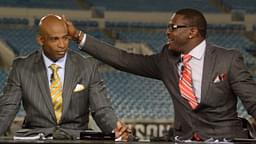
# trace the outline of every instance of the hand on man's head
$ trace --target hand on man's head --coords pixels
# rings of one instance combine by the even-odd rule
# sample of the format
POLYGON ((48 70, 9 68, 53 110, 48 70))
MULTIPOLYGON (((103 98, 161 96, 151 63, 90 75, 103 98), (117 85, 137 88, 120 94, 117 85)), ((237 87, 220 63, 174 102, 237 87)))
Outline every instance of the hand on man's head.
POLYGON ((67 19, 63 14, 62 17, 62 18, 66 24, 67 25, 68 35, 71 36, 72 39, 76 41, 80 40, 79 39, 80 33, 80 32, 82 32, 75 28, 75 27, 71 21, 67 19))

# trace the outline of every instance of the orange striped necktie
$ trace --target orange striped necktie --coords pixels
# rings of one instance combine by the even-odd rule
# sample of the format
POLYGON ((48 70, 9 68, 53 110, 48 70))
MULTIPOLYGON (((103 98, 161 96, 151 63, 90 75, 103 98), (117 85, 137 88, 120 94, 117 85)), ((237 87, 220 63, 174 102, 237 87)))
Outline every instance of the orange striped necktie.
POLYGON ((193 110, 194 109, 197 107, 198 103, 197 103, 195 94, 193 88, 192 81, 191 68, 188 62, 189 62, 192 57, 191 55, 187 54, 188 55, 183 55, 182 59, 183 65, 182 69, 181 70, 181 77, 179 81, 179 86, 181 95, 187 100, 193 110))
POLYGON ((51 64, 50 67, 52 71, 52 73, 50 81, 51 81, 50 90, 52 101, 54 108, 55 114, 57 121, 58 124, 59 122, 61 117, 62 111, 62 84, 60 78, 60 77, 57 72, 60 67, 59 66, 55 64, 51 64))

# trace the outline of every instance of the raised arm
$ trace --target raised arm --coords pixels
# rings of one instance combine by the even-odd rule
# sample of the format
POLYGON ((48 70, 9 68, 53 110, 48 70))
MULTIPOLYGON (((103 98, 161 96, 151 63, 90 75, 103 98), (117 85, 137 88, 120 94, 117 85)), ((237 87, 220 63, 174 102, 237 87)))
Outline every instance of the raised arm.
POLYGON ((69 21, 64 18, 66 22, 69 33, 69 34, 73 40, 78 42, 80 45, 80 49, 88 53, 94 57, 118 69, 122 71, 128 72, 147 77, 158 79, 160 79, 159 72, 158 64, 159 62, 159 55, 152 55, 148 56, 139 54, 133 54, 116 48, 105 42, 96 39, 90 36, 75 28, 73 24, 69 21))

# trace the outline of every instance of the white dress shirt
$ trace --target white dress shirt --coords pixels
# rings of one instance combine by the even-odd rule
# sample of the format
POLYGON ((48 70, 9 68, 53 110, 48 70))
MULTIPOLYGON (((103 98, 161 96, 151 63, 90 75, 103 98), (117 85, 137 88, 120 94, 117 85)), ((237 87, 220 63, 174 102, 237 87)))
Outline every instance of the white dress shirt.
MULTIPOLYGON (((203 41, 189 52, 189 53, 192 57, 190 61, 189 62, 190 67, 191 65, 192 81, 193 85, 193 89, 197 98, 198 103, 200 103, 201 99, 201 91, 202 81, 203 69, 204 59, 206 46, 206 42, 205 40, 203 41)), ((181 73, 182 62, 178 64, 178 70, 179 74, 181 73)), ((181 56, 183 56, 182 54, 181 56)))

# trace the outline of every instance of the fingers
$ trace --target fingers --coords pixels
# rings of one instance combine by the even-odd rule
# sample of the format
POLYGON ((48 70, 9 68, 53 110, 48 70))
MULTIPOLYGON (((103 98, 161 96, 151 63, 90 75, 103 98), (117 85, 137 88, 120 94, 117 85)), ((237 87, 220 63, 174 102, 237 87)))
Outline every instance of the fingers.
POLYGON ((61 16, 63 20, 67 25, 68 26, 73 26, 72 22, 68 20, 65 16, 66 15, 63 15, 61 16))
POLYGON ((123 123, 124 122, 118 121, 116 125, 115 132, 115 137, 117 138, 121 138, 122 141, 127 141, 128 139, 128 137, 131 132, 131 131, 128 127, 128 126, 123 123))
POLYGON ((116 130, 116 137, 121 137, 119 136, 127 130, 125 129, 129 129, 128 128, 123 122, 119 121, 118 121, 116 125, 115 132, 116 130))
POLYGON ((128 133, 123 133, 120 137, 116 138, 115 142, 116 141, 128 141, 129 135, 128 133))
POLYGON ((79 31, 76 29, 72 22, 68 20, 65 16, 66 15, 63 15, 61 16, 67 27, 68 35, 72 37, 72 39, 77 40, 78 38, 79 31))
POLYGON ((67 21, 67 17, 66 19, 65 15, 63 15, 61 16, 64 21, 66 22, 67 21))

